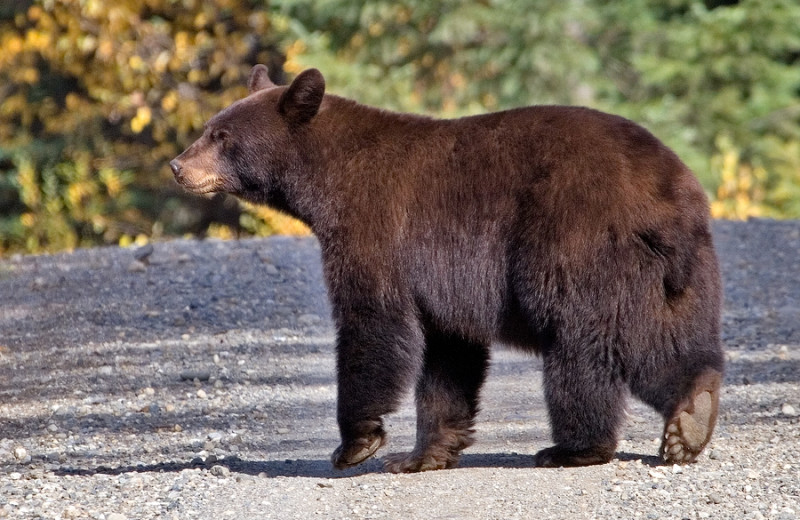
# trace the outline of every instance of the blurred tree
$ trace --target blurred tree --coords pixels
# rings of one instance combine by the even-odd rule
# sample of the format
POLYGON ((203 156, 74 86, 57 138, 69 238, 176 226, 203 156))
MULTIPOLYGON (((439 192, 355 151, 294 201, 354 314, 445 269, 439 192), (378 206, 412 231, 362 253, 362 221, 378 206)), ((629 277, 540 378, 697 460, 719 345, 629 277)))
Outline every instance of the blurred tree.
POLYGON ((607 1, 602 9, 604 30, 595 36, 594 45, 617 88, 609 103, 617 111, 647 125, 668 142, 693 168, 718 200, 713 204, 714 216, 736 218, 762 215, 800 218, 800 32, 800 4, 794 0, 632 0, 627 2, 607 1), (731 177, 740 178, 739 189, 731 191, 731 177))
MULTIPOLYGON (((214 215, 228 207, 220 198, 192 200, 174 185, 166 163, 199 133, 205 120, 220 109, 246 94, 245 82, 251 65, 263 61, 280 75, 282 61, 268 15, 247 0, 115 0, 66 0, 52 1, 18 0, 0 10, 0 144, 0 199, 4 202, 0 215, 0 250, 24 248, 29 251, 51 250, 128 240, 138 235, 157 235, 205 231, 214 215)), ((256 213, 247 223, 252 231, 262 231, 270 224, 256 213)), ((239 229, 238 211, 235 207, 220 218, 239 229)))

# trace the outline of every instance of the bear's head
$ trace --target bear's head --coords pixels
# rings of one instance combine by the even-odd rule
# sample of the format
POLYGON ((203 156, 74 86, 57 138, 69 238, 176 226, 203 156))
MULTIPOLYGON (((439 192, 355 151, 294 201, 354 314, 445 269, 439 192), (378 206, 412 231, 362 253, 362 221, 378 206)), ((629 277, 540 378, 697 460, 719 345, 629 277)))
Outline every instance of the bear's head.
POLYGON ((303 138, 304 131, 317 114, 323 101, 325 86, 324 78, 317 69, 303 71, 289 86, 277 86, 269 79, 266 65, 256 65, 252 70, 248 81, 249 95, 218 113, 207 122, 202 136, 169 164, 176 180, 186 190, 197 194, 228 193, 256 203, 272 203, 273 198, 282 199, 280 182, 286 172, 302 170, 308 147, 303 138))

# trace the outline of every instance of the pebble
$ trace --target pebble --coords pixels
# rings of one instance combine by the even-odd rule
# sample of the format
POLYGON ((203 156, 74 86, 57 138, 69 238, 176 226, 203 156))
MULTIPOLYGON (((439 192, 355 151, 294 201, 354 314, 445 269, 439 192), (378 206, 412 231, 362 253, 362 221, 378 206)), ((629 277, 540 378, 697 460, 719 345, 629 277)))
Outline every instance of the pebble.
POLYGON ((13 451, 14 458, 20 461, 25 460, 28 455, 27 451, 24 447, 18 446, 20 447, 16 447, 13 451))
POLYGON ((131 273, 145 272, 147 270, 147 266, 142 261, 134 260, 129 263, 127 267, 127 271, 131 273))
POLYGON ((154 252, 154 248, 152 244, 149 243, 145 245, 138 248, 133 252, 133 256, 135 259, 143 264, 149 263, 149 258, 152 254, 154 252))
POLYGON ((784 403, 781 409, 781 412, 784 416, 793 417, 798 415, 798 413, 794 406, 788 403, 784 403))
POLYGON ((110 514, 106 516, 106 520, 127 520, 127 518, 124 514, 118 513, 110 513, 110 514))
POLYGON ((215 465, 210 469, 210 473, 215 476, 219 478, 225 478, 229 477, 231 473, 229 468, 219 465, 215 465))
POLYGON ((208 395, 207 394, 203 389, 199 389, 196 393, 197 397, 201 399, 207 399, 208 395))

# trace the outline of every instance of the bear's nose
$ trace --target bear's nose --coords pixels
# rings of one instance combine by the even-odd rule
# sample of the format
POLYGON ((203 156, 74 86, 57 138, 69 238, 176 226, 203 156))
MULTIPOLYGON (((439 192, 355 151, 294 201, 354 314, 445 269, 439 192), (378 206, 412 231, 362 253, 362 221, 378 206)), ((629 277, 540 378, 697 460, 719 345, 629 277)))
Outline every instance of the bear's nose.
POLYGON ((182 169, 180 164, 177 160, 173 160, 170 162, 170 166, 175 177, 179 177, 182 169))

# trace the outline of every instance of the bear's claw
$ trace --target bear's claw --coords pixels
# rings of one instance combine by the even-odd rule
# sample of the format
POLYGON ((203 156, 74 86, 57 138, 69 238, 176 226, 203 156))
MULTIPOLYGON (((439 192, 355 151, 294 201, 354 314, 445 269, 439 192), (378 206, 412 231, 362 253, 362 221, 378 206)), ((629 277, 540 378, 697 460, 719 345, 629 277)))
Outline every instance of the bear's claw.
POLYGON ((344 469, 358 465, 374 455, 377 450, 385 444, 385 436, 378 435, 371 439, 367 438, 359 439, 346 448, 342 444, 337 448, 332 455, 331 459, 332 463, 336 469, 344 469))
POLYGON ((696 384, 691 397, 679 406, 665 425, 663 439, 659 452, 662 459, 668 463, 687 464, 695 461, 709 441, 713 432, 718 412, 719 396, 719 389, 721 378, 721 373, 714 371, 710 371, 699 378, 696 384))

